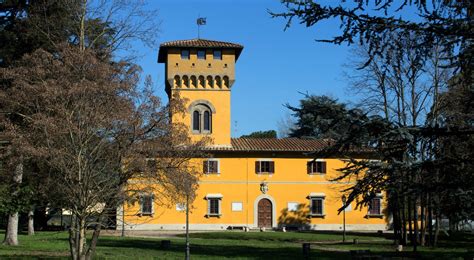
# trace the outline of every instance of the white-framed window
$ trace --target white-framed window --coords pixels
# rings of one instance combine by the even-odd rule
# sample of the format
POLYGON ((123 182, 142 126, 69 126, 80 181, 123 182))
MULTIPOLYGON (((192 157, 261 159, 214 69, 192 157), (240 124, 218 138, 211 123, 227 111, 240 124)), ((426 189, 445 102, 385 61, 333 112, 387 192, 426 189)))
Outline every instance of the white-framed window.
POLYGON ((232 202, 231 206, 231 210, 234 211, 243 211, 243 203, 241 202, 232 202))
POLYGON ((294 212, 298 211, 298 207, 299 203, 297 202, 289 202, 288 201, 287 206, 288 211, 293 212, 294 212))
POLYGON ((382 196, 381 194, 377 194, 375 197, 370 200, 369 205, 368 212, 368 216, 381 216, 382 214, 382 196))
POLYGON ((255 172, 258 174, 274 174, 275 172, 275 165, 274 161, 268 160, 257 160, 255 163, 255 172))
POLYGON ((220 194, 209 194, 206 196, 207 204, 207 217, 219 217, 222 215, 221 211, 222 195, 220 194))
POLYGON ((220 165, 219 160, 215 159, 208 159, 203 161, 203 173, 206 174, 220 174, 220 165))
POLYGON ((326 172, 326 165, 327 165, 326 161, 320 160, 312 160, 307 162, 307 173, 310 174, 325 174, 326 172))
POLYGON ((152 194, 141 194, 139 198, 140 204, 139 216, 140 215, 153 215, 154 211, 154 195, 152 194))
POLYGON ((325 195, 321 193, 311 193, 309 196, 310 204, 309 202, 310 210, 310 216, 317 217, 324 217, 325 213, 324 208, 325 195))

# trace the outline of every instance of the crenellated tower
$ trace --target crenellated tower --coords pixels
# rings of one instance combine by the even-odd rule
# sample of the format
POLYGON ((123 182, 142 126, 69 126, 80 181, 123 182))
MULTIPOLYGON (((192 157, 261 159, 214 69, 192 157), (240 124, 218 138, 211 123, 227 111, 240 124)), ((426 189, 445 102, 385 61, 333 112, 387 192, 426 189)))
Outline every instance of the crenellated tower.
POLYGON ((185 116, 172 115, 172 121, 177 122, 182 122, 189 127, 190 134, 195 139, 205 136, 210 136, 213 140, 215 146, 231 146, 231 103, 230 99, 231 88, 235 81, 235 64, 243 49, 242 45, 233 43, 200 39, 191 39, 166 42, 160 45, 158 63, 165 63, 166 91, 170 99, 177 90, 181 98, 187 99, 185 116))

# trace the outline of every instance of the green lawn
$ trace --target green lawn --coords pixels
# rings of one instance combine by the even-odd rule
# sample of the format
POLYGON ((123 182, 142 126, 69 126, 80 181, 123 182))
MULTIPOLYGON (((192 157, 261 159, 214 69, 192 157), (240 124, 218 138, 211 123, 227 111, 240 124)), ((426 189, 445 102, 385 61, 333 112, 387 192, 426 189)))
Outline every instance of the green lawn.
MULTIPOLYGON (((289 232, 285 233, 279 232, 251 232, 247 233, 226 231, 228 232, 196 233, 191 234, 191 253, 193 259, 220 259, 224 258, 247 259, 299 259, 303 258, 301 242, 312 242, 311 255, 313 259, 351 259, 349 250, 358 250, 369 249, 376 255, 395 256, 394 249, 390 241, 383 237, 372 234, 348 234, 348 240, 358 238, 360 243, 356 245, 338 243, 342 239, 340 234, 311 233, 307 232, 289 232)), ((123 238, 103 235, 100 239, 97 250, 97 259, 184 259, 184 237, 171 238, 171 248, 165 250, 160 248, 160 243, 163 238, 139 238, 129 237, 123 238)), ((14 247, 0 246, 0 259, 57 258, 68 258, 68 244, 66 232, 38 232, 35 236, 20 235, 20 246, 14 247)), ((465 256, 468 249, 474 249, 474 235, 451 238, 453 241, 443 241, 440 247, 435 249, 427 248, 420 248, 420 257, 427 259, 461 259, 465 256)), ((4 233, 0 232, 1 237, 4 233)))

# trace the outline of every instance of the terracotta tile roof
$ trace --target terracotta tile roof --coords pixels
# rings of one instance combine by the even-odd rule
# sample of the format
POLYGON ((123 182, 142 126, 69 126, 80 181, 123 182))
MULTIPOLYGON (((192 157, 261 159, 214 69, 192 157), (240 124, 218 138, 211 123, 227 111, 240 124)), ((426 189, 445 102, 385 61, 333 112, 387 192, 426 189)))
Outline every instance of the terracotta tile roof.
POLYGON ((301 152, 308 152, 317 151, 322 149, 328 146, 330 140, 324 139, 311 139, 289 138, 275 139, 277 138, 231 138, 231 147, 213 147, 209 150, 228 151, 268 151, 301 152))
POLYGON ((158 62, 166 62, 166 49, 175 47, 180 48, 219 48, 236 49, 236 60, 237 60, 244 46, 239 44, 229 42, 217 41, 205 39, 190 39, 188 40, 180 40, 165 42, 161 44, 158 57, 158 62))
POLYGON ((219 41, 210 40, 204 39, 191 39, 189 40, 180 40, 165 42, 160 45, 160 47, 189 47, 206 48, 210 47, 211 48, 238 48, 242 49, 243 47, 242 45, 234 43, 219 41))

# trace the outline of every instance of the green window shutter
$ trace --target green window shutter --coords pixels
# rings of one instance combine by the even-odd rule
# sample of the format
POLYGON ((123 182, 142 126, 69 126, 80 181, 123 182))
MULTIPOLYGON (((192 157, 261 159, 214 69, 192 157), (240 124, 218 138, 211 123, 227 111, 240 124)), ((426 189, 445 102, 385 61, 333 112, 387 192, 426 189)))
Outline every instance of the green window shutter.
POLYGON ((272 160, 270 163, 269 161, 269 169, 270 167, 269 171, 270 173, 274 173, 275 171, 275 164, 272 160))
POLYGON ((311 163, 313 162, 307 162, 307 174, 311 174, 312 173, 311 170, 311 165, 312 167, 311 163))
POLYGON ((321 163, 322 167, 322 171, 320 172, 325 173, 326 173, 326 162, 323 162, 321 163))
POLYGON ((255 163, 255 173, 260 173, 260 163, 261 162, 257 161, 255 163))

